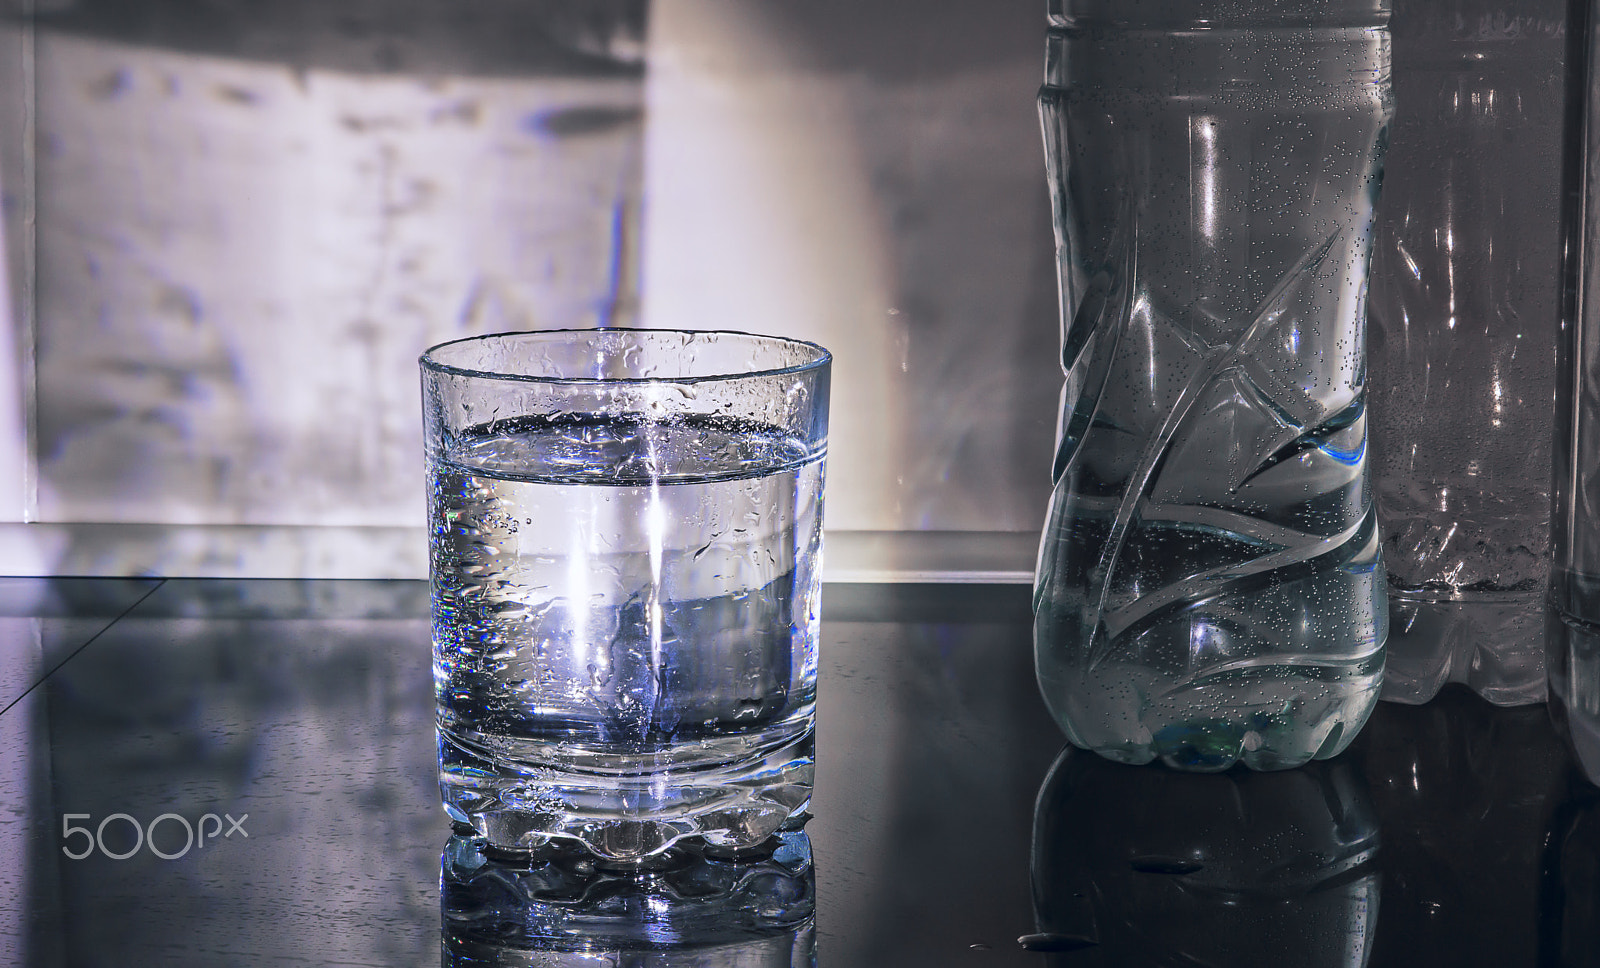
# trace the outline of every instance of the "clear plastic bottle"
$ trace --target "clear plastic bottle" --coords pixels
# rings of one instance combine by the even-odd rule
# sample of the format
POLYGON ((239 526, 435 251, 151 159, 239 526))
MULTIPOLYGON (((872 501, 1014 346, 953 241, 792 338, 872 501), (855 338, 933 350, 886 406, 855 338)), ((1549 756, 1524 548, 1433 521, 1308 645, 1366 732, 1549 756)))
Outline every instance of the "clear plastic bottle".
POLYGON ((1041 544, 1035 591, 1037 669, 1044 698, 1073 743, 1124 763, 1162 761, 1183 769, 1287 768, 1340 752, 1364 723, 1380 688, 1387 621, 1383 571, 1366 465, 1364 306, 1372 224, 1390 115, 1388 0, 1054 0, 1041 108, 1058 244, 1066 376, 1050 513, 1041 544))
POLYGON ((1462 682, 1497 704, 1533 703, 1544 699, 1542 604, 1549 567, 1550 471, 1560 265, 1558 221, 1565 0, 1404 0, 1396 3, 1392 27, 1397 114, 1375 236, 1369 304, 1372 472, 1390 591, 1391 625, 1383 698, 1415 704, 1431 700, 1445 682, 1462 682))
POLYGON ((1600 58, 1600 0, 1581 0, 1572 6, 1567 67, 1567 120, 1563 154, 1561 339, 1558 345, 1552 491, 1552 563, 1546 607, 1546 667, 1549 710, 1589 780, 1600 786, 1600 92, 1594 83, 1600 58))

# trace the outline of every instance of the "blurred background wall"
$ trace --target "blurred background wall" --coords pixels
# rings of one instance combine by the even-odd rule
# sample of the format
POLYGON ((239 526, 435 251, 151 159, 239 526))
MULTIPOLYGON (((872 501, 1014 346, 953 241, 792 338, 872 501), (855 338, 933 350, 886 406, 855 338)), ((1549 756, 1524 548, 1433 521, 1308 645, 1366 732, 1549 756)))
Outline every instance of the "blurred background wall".
POLYGON ((836 354, 827 515, 830 577, 1025 577, 1043 515, 1060 378, 1048 203, 1033 99, 1041 72, 1044 8, 1032 0, 813 0, 274 0, 0 0, 0 149, 9 339, 0 341, 0 573, 417 577, 426 574, 416 356, 435 341, 496 330, 604 325, 728 328, 814 338, 836 354))

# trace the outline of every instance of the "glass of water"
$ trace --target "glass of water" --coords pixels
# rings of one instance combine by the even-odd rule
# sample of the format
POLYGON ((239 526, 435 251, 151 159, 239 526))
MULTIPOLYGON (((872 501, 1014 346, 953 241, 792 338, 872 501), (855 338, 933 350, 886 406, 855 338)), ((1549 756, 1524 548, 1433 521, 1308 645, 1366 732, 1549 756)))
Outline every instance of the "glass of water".
POLYGON ((599 329, 511 333, 462 339, 431 348, 421 359, 428 472, 433 643, 442 796, 447 813, 500 848, 533 849, 559 838, 607 858, 632 859, 659 853, 683 837, 698 838, 713 849, 742 850, 803 822, 812 790, 822 500, 831 356, 815 344, 739 333, 599 329))

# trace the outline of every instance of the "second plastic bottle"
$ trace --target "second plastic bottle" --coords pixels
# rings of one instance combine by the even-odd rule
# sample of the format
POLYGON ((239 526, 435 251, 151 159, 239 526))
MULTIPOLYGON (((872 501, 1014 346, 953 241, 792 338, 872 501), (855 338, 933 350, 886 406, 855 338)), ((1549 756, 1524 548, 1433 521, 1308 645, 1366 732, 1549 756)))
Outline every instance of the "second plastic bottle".
POLYGON ((1040 97, 1058 245, 1065 377, 1051 504, 1035 584, 1037 670, 1045 700, 1073 743, 1124 763, 1164 762, 1183 769, 1286 768, 1339 753, 1365 722, 1380 689, 1387 622, 1385 584, 1366 465, 1365 302, 1373 220, 1391 107, 1387 0, 1053 0, 1045 86, 1040 97))

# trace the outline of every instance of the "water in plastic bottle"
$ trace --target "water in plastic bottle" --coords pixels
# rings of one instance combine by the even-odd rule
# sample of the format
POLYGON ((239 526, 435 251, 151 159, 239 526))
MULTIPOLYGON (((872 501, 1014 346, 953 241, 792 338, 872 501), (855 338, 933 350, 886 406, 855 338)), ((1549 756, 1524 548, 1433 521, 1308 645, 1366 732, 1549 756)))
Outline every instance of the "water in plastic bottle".
POLYGON ((1062 294, 1064 389, 1051 507, 1039 558, 1035 595, 1037 671, 1045 700, 1073 743, 1116 760, 1201 770, 1286 768, 1339 753, 1364 723, 1380 688, 1387 620, 1383 570, 1366 464, 1364 289, 1389 115, 1387 6, 1371 0, 1175 4, 1155 1, 1062 0, 1052 12, 1047 81, 1040 98, 1056 223, 1062 294))

